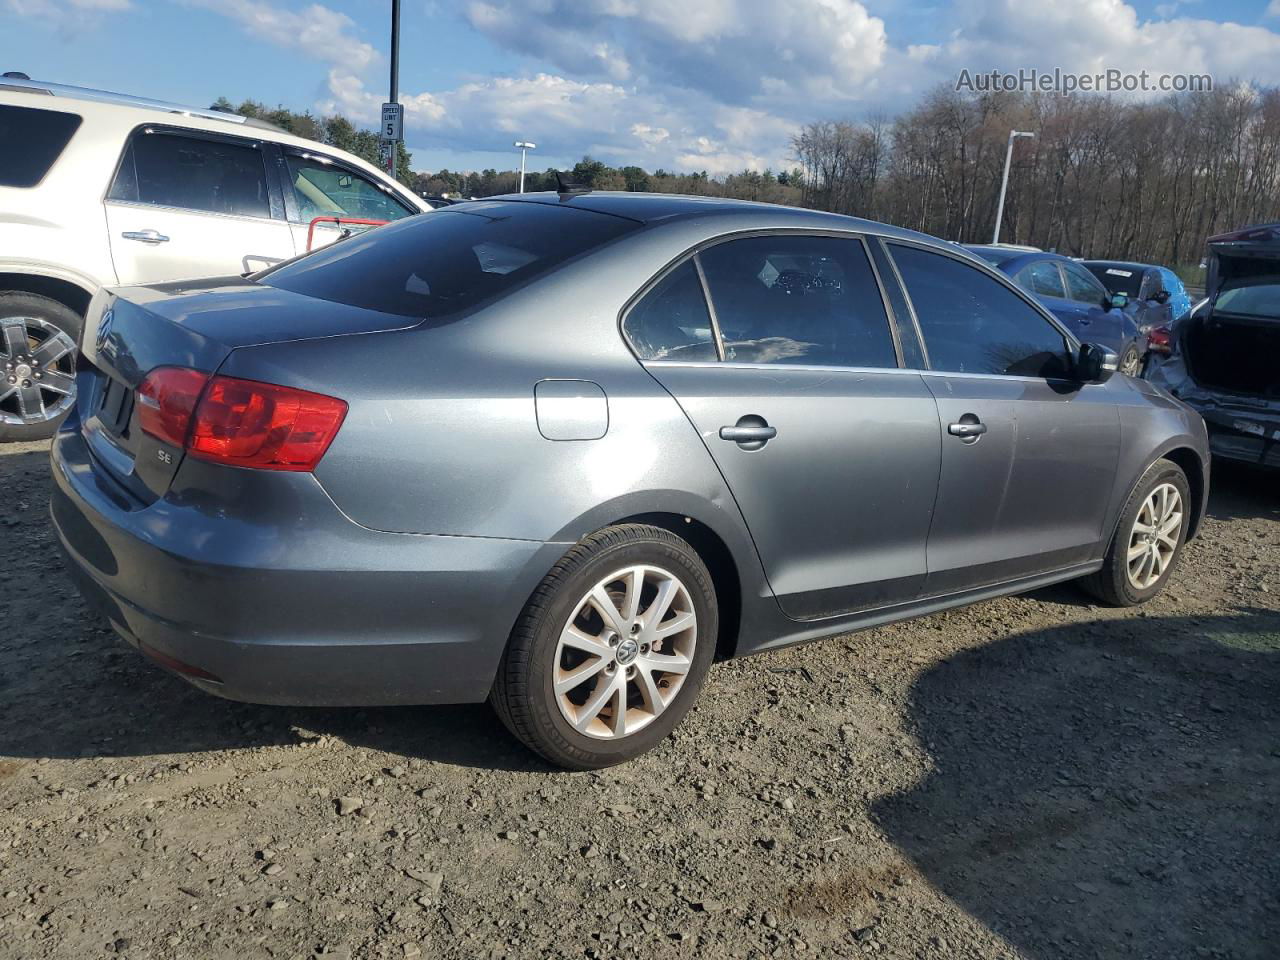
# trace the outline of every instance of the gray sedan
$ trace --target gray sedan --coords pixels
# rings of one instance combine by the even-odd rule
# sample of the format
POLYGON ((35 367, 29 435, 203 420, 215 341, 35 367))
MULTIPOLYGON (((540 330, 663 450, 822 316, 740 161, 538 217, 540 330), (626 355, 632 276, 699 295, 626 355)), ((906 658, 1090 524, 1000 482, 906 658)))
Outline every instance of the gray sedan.
POLYGON ((555 764, 583 769, 621 762, 655 746, 686 714, 715 659, 750 654, 1076 578, 1109 604, 1142 604, 1164 587, 1203 513, 1209 481, 1205 427, 1196 413, 1146 382, 1115 376, 1116 355, 1075 338, 1010 280, 954 245, 872 222, 798 209, 647 194, 535 194, 460 205, 386 226, 252 276, 121 289, 98 295, 86 319, 77 408, 54 440, 52 517, 76 579, 125 640, 209 693, 257 702, 356 705, 491 701, 513 733, 555 764))

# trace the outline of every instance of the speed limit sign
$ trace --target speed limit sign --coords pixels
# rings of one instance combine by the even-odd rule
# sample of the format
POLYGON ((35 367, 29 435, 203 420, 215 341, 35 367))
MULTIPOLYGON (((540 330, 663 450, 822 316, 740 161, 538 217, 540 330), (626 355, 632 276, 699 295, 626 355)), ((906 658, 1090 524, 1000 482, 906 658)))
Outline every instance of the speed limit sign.
POLYGON ((381 139, 385 140, 396 141, 403 139, 403 105, 398 103, 383 103, 382 110, 381 139))

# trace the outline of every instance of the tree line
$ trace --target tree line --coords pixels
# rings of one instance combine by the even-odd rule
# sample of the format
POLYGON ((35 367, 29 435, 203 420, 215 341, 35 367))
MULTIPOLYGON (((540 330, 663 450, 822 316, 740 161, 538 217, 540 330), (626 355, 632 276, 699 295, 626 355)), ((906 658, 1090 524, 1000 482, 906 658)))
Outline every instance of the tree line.
POLYGON ((803 205, 881 220, 965 243, 991 241, 1009 130, 1033 131, 1034 139, 1016 139, 1000 239, 1079 256, 1186 265, 1200 261, 1206 236, 1245 225, 1280 219, 1280 89, 1233 83, 1206 93, 1182 94, 1151 102, 1133 102, 1098 96, 1063 98, 1050 95, 962 94, 945 88, 933 92, 916 107, 896 117, 808 123, 795 137, 791 147, 800 163, 803 205))
MULTIPOLYGON (((564 175, 593 189, 690 194, 799 205, 879 220, 962 242, 989 242, 992 234, 1009 130, 1033 131, 1035 138, 1016 140, 1000 239, 1079 256, 1147 261, 1185 267, 1199 262, 1207 235, 1252 223, 1280 219, 1280 88, 1231 83, 1206 93, 1189 93, 1141 103, 1100 96, 1060 97, 1046 94, 964 93, 941 87, 897 117, 814 121, 802 126, 790 145, 796 168, 779 172, 746 170, 725 176, 610 166, 587 155, 564 175)), ((343 149, 377 164, 378 137, 339 116, 321 118, 248 100, 237 106, 221 97, 212 107, 266 120, 295 134, 343 149)), ((398 179, 420 194, 481 197, 517 191, 518 170, 413 172, 411 155, 399 144, 398 179)), ((526 173, 525 190, 555 190, 556 169, 526 173)))

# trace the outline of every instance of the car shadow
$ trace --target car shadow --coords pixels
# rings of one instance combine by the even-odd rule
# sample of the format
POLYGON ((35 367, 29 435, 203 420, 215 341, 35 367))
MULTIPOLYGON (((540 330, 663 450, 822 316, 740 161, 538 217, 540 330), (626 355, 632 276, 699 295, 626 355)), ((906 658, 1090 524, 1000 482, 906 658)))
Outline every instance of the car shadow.
POLYGON ((1280 934, 1280 670, 1280 612, 1243 609, 1232 616, 1103 620, 1031 632, 965 651, 925 672, 912 687, 909 719, 933 767, 916 788, 878 801, 872 816, 932 885, 1029 957, 1273 957, 1280 934))

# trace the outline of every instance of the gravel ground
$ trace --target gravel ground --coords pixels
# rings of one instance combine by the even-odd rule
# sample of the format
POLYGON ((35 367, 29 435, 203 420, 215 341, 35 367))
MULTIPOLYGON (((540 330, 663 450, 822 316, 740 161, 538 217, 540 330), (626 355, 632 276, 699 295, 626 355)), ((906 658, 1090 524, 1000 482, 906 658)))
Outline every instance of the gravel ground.
POLYGON ((0 958, 824 957, 1274 958, 1280 950, 1280 611, 1280 494, 1275 479, 1220 470, 1203 537, 1188 550, 1172 588, 1140 612, 1101 609, 1069 585, 716 667, 698 705, 672 740, 636 763, 593 775, 546 769, 514 743, 484 706, 312 711, 228 703, 202 694, 138 657, 88 614, 59 568, 46 519, 46 446, 0 446, 0 625, 0 958))

